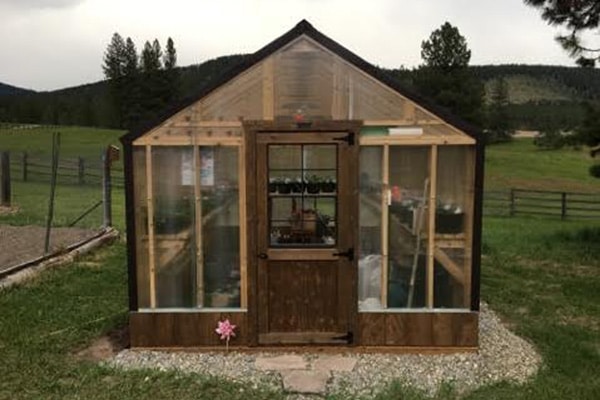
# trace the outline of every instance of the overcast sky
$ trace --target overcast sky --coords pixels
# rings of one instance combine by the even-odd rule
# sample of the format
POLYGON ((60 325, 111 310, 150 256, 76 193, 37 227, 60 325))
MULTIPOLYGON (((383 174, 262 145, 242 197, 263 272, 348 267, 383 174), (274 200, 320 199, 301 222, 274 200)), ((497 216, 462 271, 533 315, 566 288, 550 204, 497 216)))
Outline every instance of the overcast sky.
POLYGON ((472 51, 471 65, 511 63, 573 65, 572 61, 553 39, 559 31, 542 21, 537 10, 525 5, 521 0, 0 0, 0 82, 36 90, 51 90, 93 82, 103 79, 101 65, 104 52, 114 31, 133 39, 139 50, 145 41, 158 38, 163 47, 169 35, 173 38, 178 55, 178 65, 183 66, 198 63, 222 55, 254 52, 291 28, 304 17, 317 29, 373 64, 389 68, 417 66, 420 62, 420 43, 446 21, 458 27, 472 51))

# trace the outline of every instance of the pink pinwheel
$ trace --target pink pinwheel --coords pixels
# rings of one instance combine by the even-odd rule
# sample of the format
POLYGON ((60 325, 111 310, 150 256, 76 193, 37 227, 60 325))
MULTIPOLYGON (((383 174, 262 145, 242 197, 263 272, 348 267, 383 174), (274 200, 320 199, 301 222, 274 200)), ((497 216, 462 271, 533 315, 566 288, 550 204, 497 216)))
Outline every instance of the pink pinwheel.
POLYGON ((226 349, 228 352, 228 346, 231 336, 235 337, 235 331, 236 325, 231 324, 229 320, 225 319, 224 321, 218 321, 218 326, 215 330, 216 333, 220 335, 220 340, 226 340, 226 349))

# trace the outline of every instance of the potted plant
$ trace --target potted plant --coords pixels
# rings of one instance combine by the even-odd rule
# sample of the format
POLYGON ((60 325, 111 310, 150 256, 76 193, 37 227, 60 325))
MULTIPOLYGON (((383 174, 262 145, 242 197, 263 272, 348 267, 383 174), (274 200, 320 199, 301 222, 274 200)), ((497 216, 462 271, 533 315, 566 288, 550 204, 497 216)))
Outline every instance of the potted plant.
POLYGON ((328 178, 324 178, 320 183, 321 189, 322 192, 327 193, 331 193, 336 191, 337 186, 335 178, 329 177, 328 178))
POLYGON ((277 185, 277 192, 281 194, 289 194, 291 191, 291 182, 290 178, 285 178, 282 180, 278 180, 277 185))
POLYGON ((296 193, 302 193, 304 190, 304 181, 300 178, 299 177, 294 180, 290 182, 291 188, 291 192, 296 193))
POLYGON ((311 175, 308 179, 306 183, 306 189, 307 193, 314 194, 316 194, 320 192, 321 188, 321 179, 316 175, 311 175))
POLYGON ((278 185, 280 181, 280 178, 274 178, 272 176, 269 180, 268 189, 269 193, 273 193, 277 192, 278 189, 278 185))
POLYGON ((446 233, 453 234, 462 232, 464 223, 464 213, 461 207, 450 203, 440 203, 436 208, 436 233, 446 233))

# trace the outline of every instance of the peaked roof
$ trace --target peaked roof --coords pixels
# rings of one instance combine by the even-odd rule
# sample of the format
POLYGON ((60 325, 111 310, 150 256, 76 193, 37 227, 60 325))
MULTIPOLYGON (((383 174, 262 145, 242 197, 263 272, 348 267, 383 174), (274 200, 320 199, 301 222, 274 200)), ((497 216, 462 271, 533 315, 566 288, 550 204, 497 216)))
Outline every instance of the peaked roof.
POLYGON ((307 20, 303 19, 292 29, 254 53, 246 57, 238 64, 226 71, 218 77, 201 87, 197 93, 184 99, 178 103, 170 106, 159 117, 141 124, 140 126, 121 137, 121 141, 125 144, 129 144, 178 112, 200 100, 216 89, 285 46, 302 35, 306 35, 347 62, 388 86, 403 96, 423 107, 446 122, 454 126, 460 130, 477 139, 480 137, 479 130, 470 124, 453 114, 449 110, 434 103, 430 100, 404 87, 397 81, 380 69, 371 64, 314 28, 307 20))

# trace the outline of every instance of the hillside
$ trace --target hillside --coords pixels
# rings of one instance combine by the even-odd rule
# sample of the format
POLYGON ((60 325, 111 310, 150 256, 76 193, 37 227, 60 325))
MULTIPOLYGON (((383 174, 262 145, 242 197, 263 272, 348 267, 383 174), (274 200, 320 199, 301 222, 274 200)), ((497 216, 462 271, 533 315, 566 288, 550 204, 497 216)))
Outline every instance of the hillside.
POLYGON ((6 84, 0 82, 0 96, 15 95, 23 94, 28 93, 33 93, 33 91, 31 90, 26 89, 6 84))
MULTIPOLYGON (((582 101, 600 101, 600 70, 571 67, 516 65, 471 66, 472 72, 483 81, 488 99, 494 81, 500 78, 507 80, 509 103, 509 113, 514 128, 532 130, 543 129, 553 127, 564 130, 571 130, 579 124, 583 115, 582 101)), ((49 92, 35 92, 0 84, 0 92, 4 87, 7 94, 0 97, 0 121, 104 127, 116 127, 114 113, 109 97, 108 87, 105 81, 49 92)), ((210 60, 200 64, 180 68, 180 97, 185 98, 198 92, 202 87, 225 71, 243 60, 246 55, 231 55, 210 60)), ((383 70, 399 81, 409 81, 412 72, 408 70, 383 70)))

